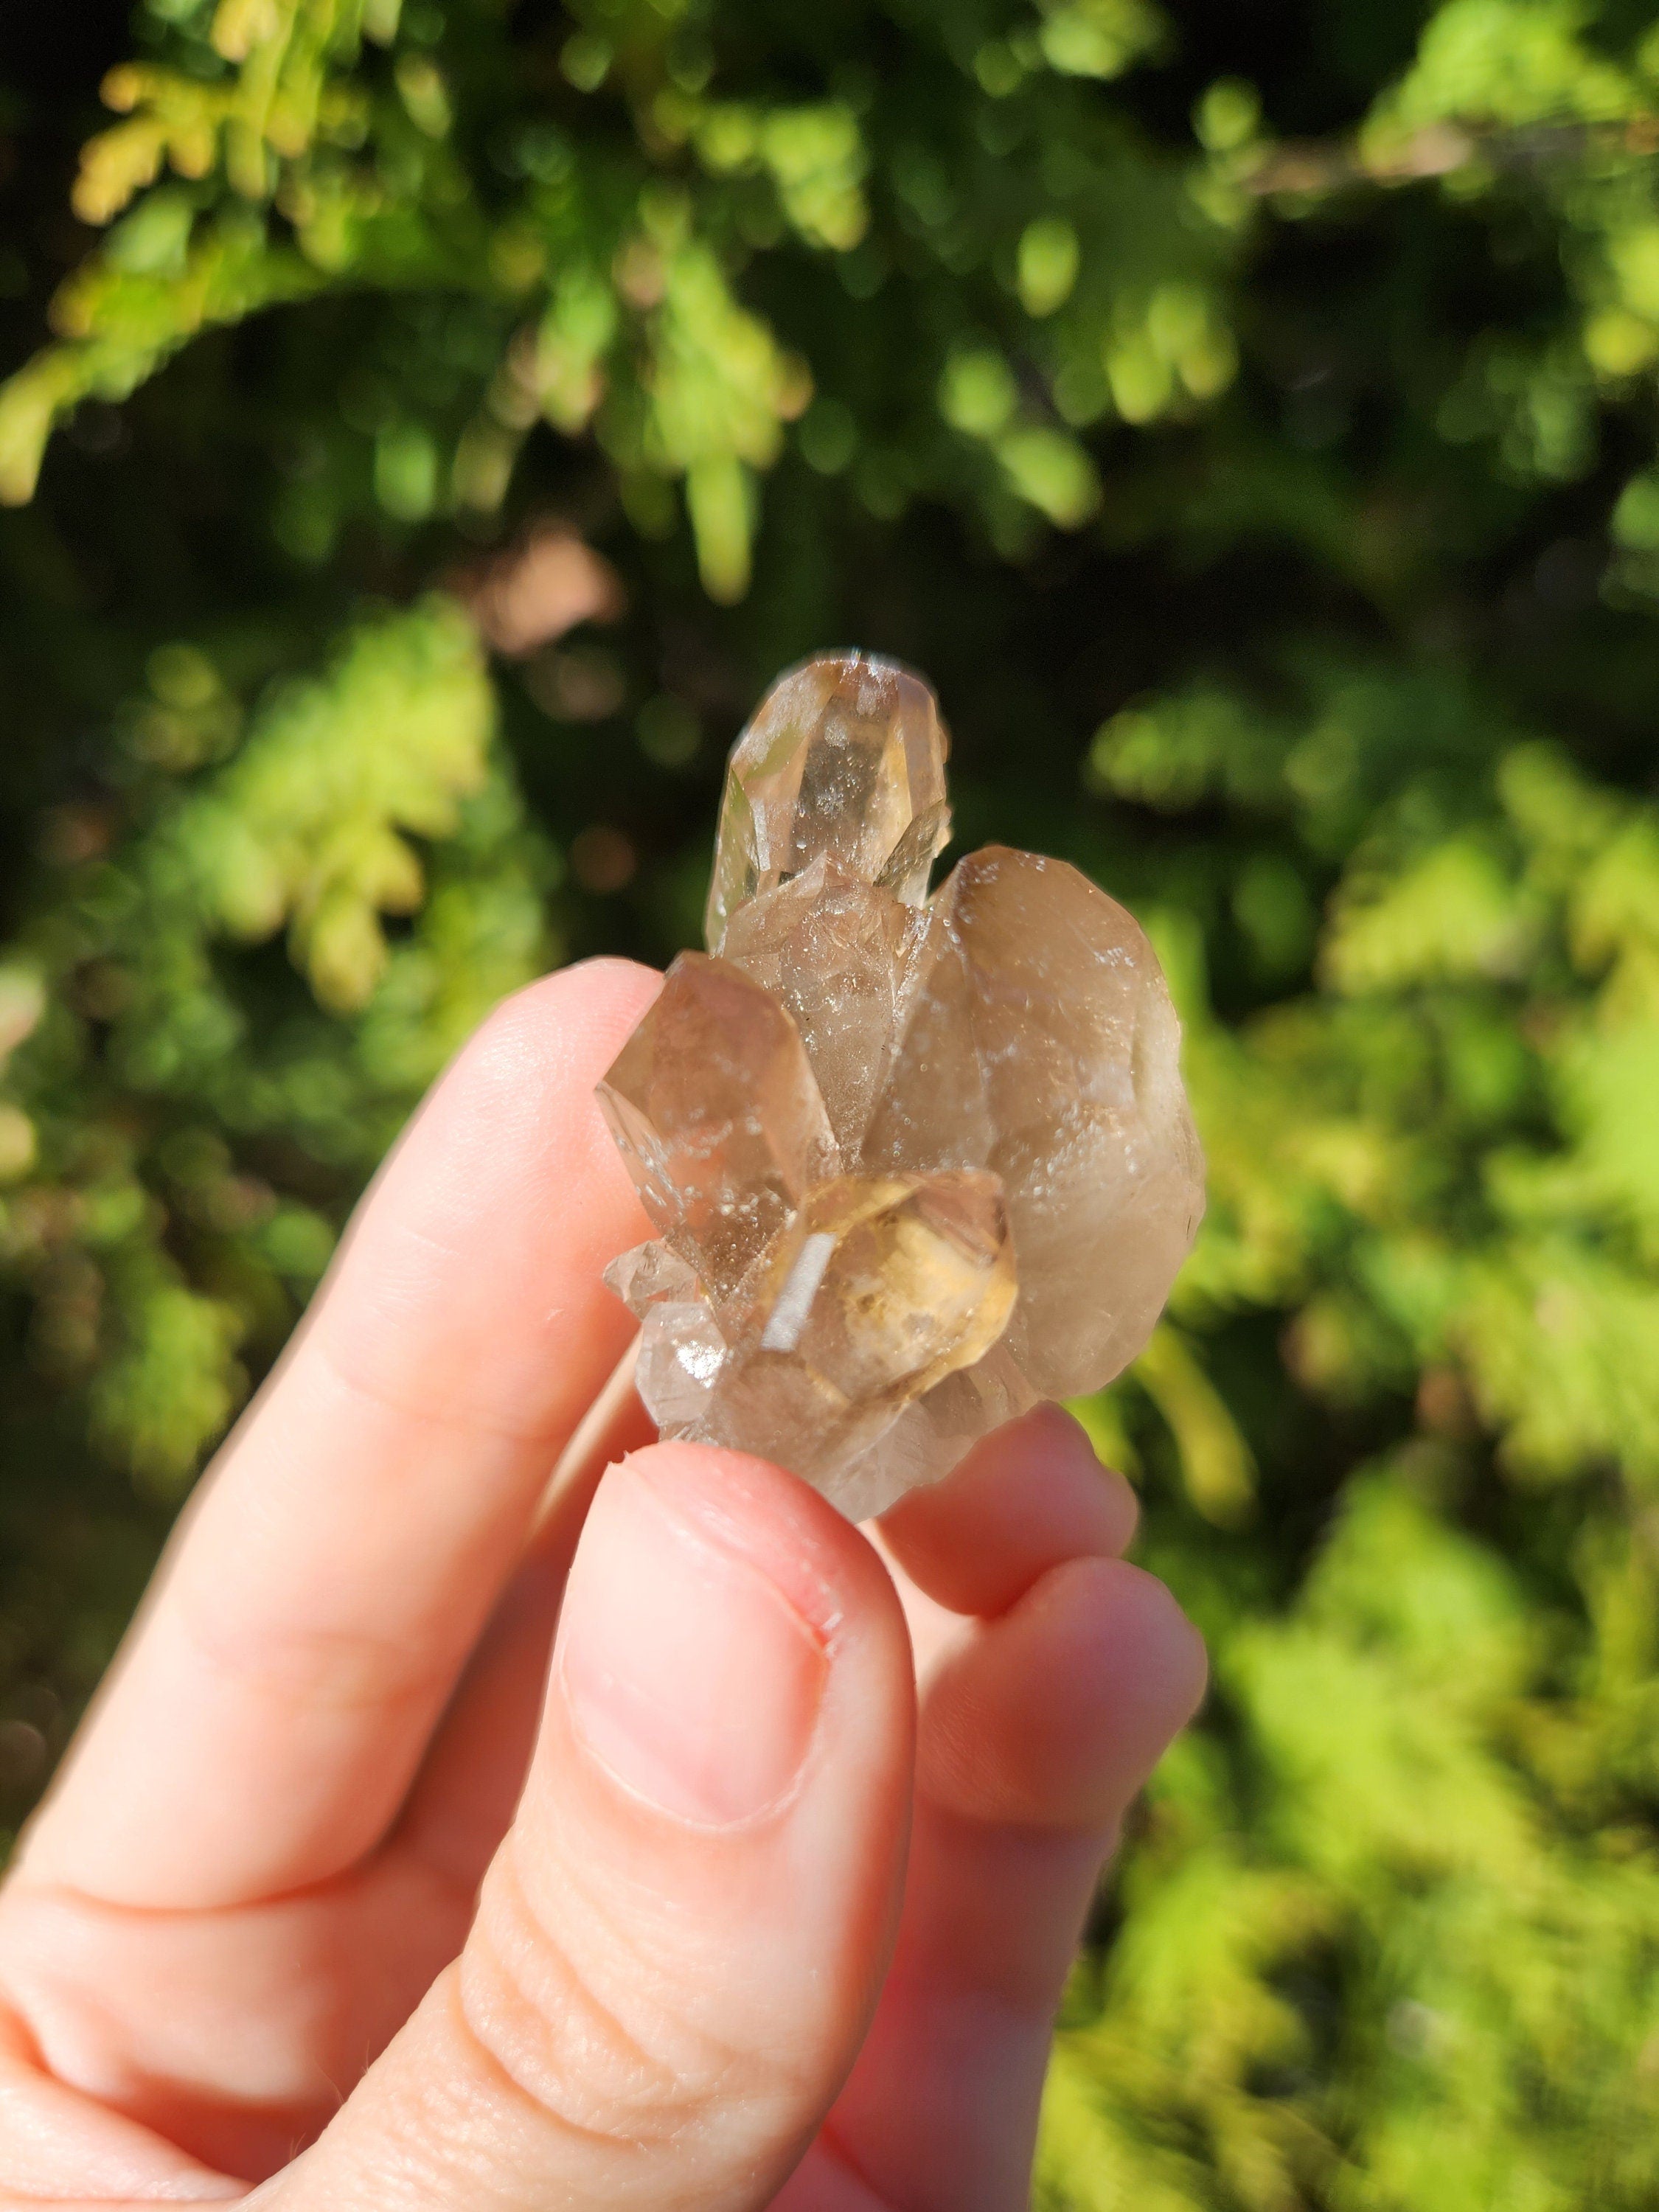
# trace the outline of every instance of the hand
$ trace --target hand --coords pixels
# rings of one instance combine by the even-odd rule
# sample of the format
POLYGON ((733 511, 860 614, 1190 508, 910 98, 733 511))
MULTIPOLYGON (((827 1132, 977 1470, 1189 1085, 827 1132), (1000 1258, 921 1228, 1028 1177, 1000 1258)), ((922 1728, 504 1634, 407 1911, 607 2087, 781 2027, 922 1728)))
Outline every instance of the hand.
POLYGON ((1120 1559, 1134 1508, 1066 1415, 1043 1408, 989 1440, 945 1484, 888 1516, 878 1549, 793 1476, 739 1455, 652 1442, 636 1401, 605 1387, 631 1332, 599 1271, 647 1230, 592 1100, 593 1087, 657 988, 647 970, 603 962, 549 978, 497 1012, 431 1097, 360 1211, 324 1294, 185 1516, 137 1625, 0 1899, 0 2207, 236 2203, 290 2212, 1011 2212, 1023 2204, 1051 2019, 1100 1861, 1132 1795, 1201 1692, 1200 1646, 1162 1586, 1120 1559))

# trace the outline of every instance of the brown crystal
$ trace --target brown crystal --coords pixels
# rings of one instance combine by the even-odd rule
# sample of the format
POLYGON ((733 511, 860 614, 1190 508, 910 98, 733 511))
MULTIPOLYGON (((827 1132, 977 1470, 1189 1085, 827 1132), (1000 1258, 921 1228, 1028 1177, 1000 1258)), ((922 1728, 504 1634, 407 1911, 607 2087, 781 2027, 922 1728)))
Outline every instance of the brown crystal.
POLYGON ((860 1518, 949 1470, 981 1435, 1042 1397, 1075 1395, 1109 1382, 1145 1344, 1203 1212, 1203 1162, 1179 1076, 1179 1028, 1156 956, 1128 913, 1070 866, 994 847, 965 859, 923 908, 927 868, 946 832, 944 732, 926 685, 892 665, 848 653, 812 661, 776 685, 733 752, 709 907, 709 941, 724 957, 683 956, 600 1092, 660 1241, 621 1258, 606 1278, 643 1320, 638 1386, 664 1432, 734 1445, 792 1466, 860 1518))
POLYGON ((810 1189, 838 1171, 839 1152, 799 1032, 779 1003, 734 967, 708 956, 686 952, 670 966, 663 989, 599 1086, 599 1098, 649 1216, 672 1249, 696 1272, 719 1311, 810 1189))
POLYGON ((877 1442, 839 1470, 829 1494, 849 1517, 860 1520, 878 1514, 909 1490, 932 1483, 955 1467, 981 1437, 1034 1406, 1038 1395, 1006 1351, 1005 1338, 973 1366, 956 1370, 906 1407, 877 1442))
POLYGON ((1067 864, 992 846, 961 861, 933 901, 911 1008, 860 1151, 866 1170, 989 1167, 1006 1188, 1022 1286, 1007 1348, 1040 1395, 1062 1397, 1097 1389, 1122 1370, 1148 1338, 1203 1211, 1203 1162, 1179 1074, 1179 1027, 1157 958, 1132 915, 1067 864))
POLYGON ((730 919, 742 904, 802 873, 820 854, 834 860, 850 876, 915 904, 925 896, 931 863, 949 837, 945 772, 949 742, 932 690, 896 662, 854 652, 818 656, 778 679, 733 750, 728 769, 708 908, 706 938, 711 951, 720 952, 730 919))
POLYGON ((747 1328, 721 1370, 707 1407, 689 1434, 783 1460, 810 1477, 830 1474, 888 1429, 897 1413, 955 1370, 977 1363, 1001 1335, 1016 1299, 1006 1206, 995 1177, 981 1171, 837 1180, 809 1194, 756 1276, 747 1328))
POLYGON ((833 859, 822 854, 803 873, 739 907, 726 928, 722 955, 761 985, 788 1011, 802 1036, 839 1143, 854 1155, 874 1105, 925 927, 925 916, 887 890, 860 880, 833 859))

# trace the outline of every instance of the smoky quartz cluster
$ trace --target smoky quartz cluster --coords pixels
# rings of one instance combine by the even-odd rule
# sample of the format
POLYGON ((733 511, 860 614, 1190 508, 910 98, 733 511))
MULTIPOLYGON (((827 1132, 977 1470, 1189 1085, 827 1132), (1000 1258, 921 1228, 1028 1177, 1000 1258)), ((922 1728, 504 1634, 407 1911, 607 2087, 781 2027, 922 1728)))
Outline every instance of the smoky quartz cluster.
POLYGON ((1093 1391, 1117 1375, 1146 1342, 1203 1212, 1203 1160, 1180 1077, 1179 1028, 1159 963, 1133 917, 1070 865, 995 846, 967 856, 928 897, 929 869, 949 837, 945 732, 931 690, 896 663, 851 652, 817 657, 779 680, 732 750, 707 917, 708 954, 684 953, 600 1087, 600 1100, 659 1239, 621 1257, 606 1279, 642 1322, 637 1388, 662 1433, 739 1448, 793 1468, 856 1519, 948 1472, 981 1435, 1038 1401, 1093 1391))

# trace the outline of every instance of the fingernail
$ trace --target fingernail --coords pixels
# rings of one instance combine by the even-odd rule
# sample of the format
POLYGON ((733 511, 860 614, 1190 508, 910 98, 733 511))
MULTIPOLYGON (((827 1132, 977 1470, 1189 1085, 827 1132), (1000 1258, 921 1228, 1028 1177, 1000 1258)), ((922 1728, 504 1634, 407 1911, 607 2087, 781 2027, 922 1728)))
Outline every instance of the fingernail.
POLYGON ((672 1815, 706 1826, 729 1826, 752 1819, 785 1796, 805 1762, 828 1669, 822 1641, 764 1571, 680 1514, 653 1480, 626 1463, 608 1474, 584 1534, 565 1601, 560 1633, 560 1671, 573 1726, 587 1749, 626 1790, 672 1815))

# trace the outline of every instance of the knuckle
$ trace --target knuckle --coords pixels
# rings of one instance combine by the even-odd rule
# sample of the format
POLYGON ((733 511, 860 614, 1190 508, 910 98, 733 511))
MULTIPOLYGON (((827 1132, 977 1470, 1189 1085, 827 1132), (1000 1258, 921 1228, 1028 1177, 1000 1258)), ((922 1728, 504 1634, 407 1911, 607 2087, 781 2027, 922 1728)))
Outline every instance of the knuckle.
POLYGON ((449 1668, 436 1666, 423 1639, 261 1615, 246 1608, 233 1613, 208 1597, 180 1589, 178 1613, 184 1635, 212 1674, 263 1702, 327 1712, 350 1713, 425 1707, 447 1686, 449 1668))
POLYGON ((490 1871, 462 1966, 459 2011, 466 2031, 520 2094, 569 2131, 629 2153, 667 2149, 706 2130, 711 2112, 730 2119, 771 2102, 774 2087, 759 2057, 727 2042, 708 2022, 694 2019, 673 1975, 617 1928, 603 1902, 570 1889, 556 1926, 535 1908, 518 1873, 510 1842, 490 1871), (580 1929, 581 1956, 576 1955, 570 1931, 580 1929))

